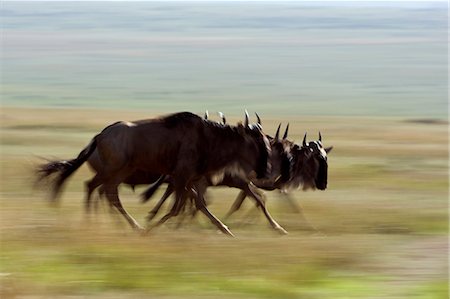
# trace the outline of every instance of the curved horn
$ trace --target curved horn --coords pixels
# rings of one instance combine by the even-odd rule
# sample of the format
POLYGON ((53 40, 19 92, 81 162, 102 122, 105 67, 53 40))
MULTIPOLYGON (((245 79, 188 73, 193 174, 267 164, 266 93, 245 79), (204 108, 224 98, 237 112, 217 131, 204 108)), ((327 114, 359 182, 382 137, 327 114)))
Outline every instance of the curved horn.
POLYGON ((289 122, 287 125, 282 139, 286 139, 288 135, 289 126, 289 122))
POLYGON ((222 121, 225 126, 226 123, 226 119, 223 113, 222 112, 218 112, 220 117, 221 117, 222 121))
POLYGON ((280 123, 275 134, 275 135, 274 139, 277 140, 279 140, 279 135, 281 124, 282 123, 280 123))
POLYGON ((255 112, 255 114, 257 118, 257 122, 259 125, 263 125, 261 123, 261 120, 258 114, 255 112))
POLYGON ((305 133, 303 140, 302 146, 306 146, 306 141, 307 133, 305 133))
POLYGON ((209 116, 208 110, 206 110, 204 115, 204 119, 207 120, 209 116))
POLYGON ((319 132, 319 141, 322 142, 322 139, 320 131, 319 132))
POLYGON ((248 127, 249 123, 249 117, 248 112, 249 111, 245 110, 245 121, 244 126, 247 127, 248 127))

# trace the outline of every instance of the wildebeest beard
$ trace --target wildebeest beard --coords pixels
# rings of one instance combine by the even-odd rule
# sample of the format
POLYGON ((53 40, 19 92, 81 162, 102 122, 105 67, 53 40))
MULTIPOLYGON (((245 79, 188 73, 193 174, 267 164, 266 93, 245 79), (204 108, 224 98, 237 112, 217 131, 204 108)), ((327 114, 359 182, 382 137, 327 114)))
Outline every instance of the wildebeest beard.
POLYGON ((328 167, 327 163, 324 158, 319 158, 318 164, 319 162, 318 171, 315 183, 316 187, 320 190, 325 190, 327 186, 327 171, 328 167))

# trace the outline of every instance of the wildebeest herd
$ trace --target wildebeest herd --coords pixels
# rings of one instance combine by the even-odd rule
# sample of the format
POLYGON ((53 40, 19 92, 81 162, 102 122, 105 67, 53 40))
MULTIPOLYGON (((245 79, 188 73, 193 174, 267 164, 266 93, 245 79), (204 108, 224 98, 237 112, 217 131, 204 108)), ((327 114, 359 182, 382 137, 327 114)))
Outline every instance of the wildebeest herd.
POLYGON ((228 216, 239 208, 246 196, 253 198, 273 228, 281 233, 287 233, 271 216, 258 189, 287 191, 301 188, 325 190, 327 186, 327 155, 333 147, 323 148, 320 132, 318 140, 306 142, 306 133, 301 145, 288 140, 288 126, 280 139, 280 125, 272 138, 263 132, 260 118, 256 113, 257 123, 251 125, 246 111, 244 123, 229 126, 222 114, 222 123, 208 120, 207 113, 203 118, 188 112, 181 112, 158 118, 128 122, 122 121, 109 125, 93 138, 75 159, 50 161, 37 167, 38 182, 47 181, 51 184, 52 198, 58 198, 65 182, 86 160, 96 175, 87 182, 86 209, 90 210, 92 193, 98 188, 112 206, 120 212, 134 229, 147 231, 182 213, 188 205, 194 204, 195 209, 206 215, 223 233, 233 236, 231 230, 209 211, 204 195, 209 186, 227 186, 240 189, 241 192, 227 215, 228 216), (162 198, 148 215, 148 227, 144 230, 122 205, 118 195, 118 186, 123 183, 133 186, 144 184, 150 185, 143 195, 143 201, 147 201, 161 184, 168 183, 168 187, 162 198), (154 224, 149 224, 163 203, 175 191, 175 198, 169 212, 154 224))

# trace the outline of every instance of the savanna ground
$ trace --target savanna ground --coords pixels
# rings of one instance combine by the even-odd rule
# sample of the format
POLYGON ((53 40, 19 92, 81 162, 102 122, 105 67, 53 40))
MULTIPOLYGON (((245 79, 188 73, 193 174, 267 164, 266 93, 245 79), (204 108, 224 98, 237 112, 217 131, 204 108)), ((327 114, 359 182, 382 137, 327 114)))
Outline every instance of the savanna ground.
MULTIPOLYGON (((303 207, 305 216, 321 233, 309 231, 286 199, 276 192, 267 192, 269 210, 290 235, 282 236, 271 230, 266 221, 249 200, 243 209, 226 222, 237 237, 233 239, 218 233, 202 214, 175 230, 176 219, 153 231, 144 237, 137 234, 104 204, 100 204, 98 213, 88 218, 83 211, 84 181, 93 175, 85 165, 71 178, 58 205, 52 205, 46 199, 46 192, 32 190, 33 169, 40 157, 74 158, 96 133, 113 121, 147 118, 159 113, 144 111, 136 112, 94 110, 3 108, 1 114, 1 241, 0 298, 328 298, 448 298, 448 139, 446 122, 392 118, 322 117, 289 116, 279 117, 262 114, 264 130, 272 135, 279 121, 291 124, 290 138, 299 142, 306 130, 313 139, 321 129, 326 147, 333 144, 334 148, 329 157, 329 189, 323 192, 294 192, 291 197, 303 207)), ((141 224, 156 200, 144 205, 138 201, 139 187, 135 193, 123 186, 120 196, 126 208, 141 224)), ((226 188, 209 189, 210 208, 221 219, 239 191, 226 188)), ((230 123, 238 121, 237 117, 227 116, 230 123)))

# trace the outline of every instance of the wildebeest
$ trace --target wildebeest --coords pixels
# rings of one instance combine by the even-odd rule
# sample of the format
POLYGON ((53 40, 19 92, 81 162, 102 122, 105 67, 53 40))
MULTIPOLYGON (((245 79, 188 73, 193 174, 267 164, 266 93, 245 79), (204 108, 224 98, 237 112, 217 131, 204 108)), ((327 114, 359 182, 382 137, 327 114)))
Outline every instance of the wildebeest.
MULTIPOLYGON (((228 172, 225 170, 203 178, 196 183, 197 191, 203 194, 209 186, 219 185, 237 188, 243 190, 255 200, 256 204, 262 211, 273 228, 283 234, 287 233, 272 217, 266 207, 265 204, 255 187, 246 180, 232 172, 228 172)), ((267 136, 270 140, 270 144, 272 151, 271 163, 272 169, 272 179, 262 181, 260 180, 254 180, 255 183, 270 185, 273 189, 289 181, 292 170, 291 164, 292 158, 290 152, 290 147, 292 143, 287 141, 288 126, 282 139, 279 138, 280 125, 274 138, 267 136)), ((135 172, 127 178, 124 182, 132 186, 144 183, 151 183, 155 181, 155 175, 147 173, 135 172)), ((150 221, 157 213, 164 202, 174 190, 171 178, 170 183, 163 197, 160 201, 149 214, 148 220, 150 221)), ((166 176, 161 176, 144 195, 144 201, 152 196, 151 195, 165 180, 166 176)), ((90 195, 96 186, 93 181, 88 182, 87 203, 89 205, 90 195)), ((98 159, 90 158, 88 161, 95 169, 102 166, 98 159)), ((222 119, 222 124, 226 123, 224 115, 219 113, 222 119)), ((257 114, 258 124, 261 124, 261 120, 257 114)), ((208 119, 208 113, 205 113, 205 119, 208 119)), ((95 157, 95 153, 90 157, 95 157)), ((190 197, 198 196, 195 194, 190 197)))
MULTIPOLYGON (((296 144, 292 144, 290 148, 292 155, 292 172, 289 181, 280 182, 279 184, 258 184, 258 180, 253 183, 260 189, 271 191, 277 189, 281 190, 283 194, 287 195, 289 191, 301 188, 304 190, 311 189, 325 190, 327 187, 328 166, 327 159, 327 154, 334 148, 331 146, 323 149, 321 133, 319 131, 319 139, 316 141, 306 142, 307 135, 305 133, 301 148, 296 144)), ((238 196, 230 209, 226 215, 225 219, 238 210, 247 196, 253 197, 255 192, 249 193, 242 189, 238 196)), ((304 216, 300 207, 294 207, 297 211, 302 219, 311 230, 317 230, 311 225, 310 225, 304 216)))
MULTIPOLYGON (((118 185, 125 181, 128 177, 137 171, 143 171, 151 174, 168 175, 172 176, 176 197, 175 203, 170 213, 162 218, 167 219, 178 214, 186 199, 186 195, 192 188, 196 188, 196 182, 201 178, 226 169, 248 180, 268 178, 270 170, 270 161, 271 149, 267 137, 263 134, 260 125, 248 125, 248 116, 244 125, 240 124, 236 126, 222 125, 203 119, 198 116, 188 112, 182 112, 159 118, 129 122, 117 122, 107 127, 92 139, 88 146, 81 151, 77 158, 70 160, 51 161, 38 167, 39 179, 43 179, 52 175, 57 175, 52 182, 53 198, 59 194, 66 179, 71 175, 97 150, 102 166, 96 174, 96 180, 101 183, 108 201, 123 215, 133 228, 141 229, 138 223, 126 211, 123 207, 118 196, 118 185)), ((192 190, 198 194, 195 200, 197 208, 203 213, 225 234, 232 235, 228 228, 207 209, 202 194, 196 190, 192 190)))
MULTIPOLYGON (((291 157, 289 155, 289 151, 284 148, 282 142, 278 139, 279 129, 278 127, 276 141, 272 137, 268 136, 270 140, 270 144, 272 151, 271 159, 272 177, 278 177, 278 181, 287 181, 289 173, 291 157)), ((226 168, 209 176, 201 179, 196 183, 196 187, 199 193, 204 193, 209 185, 213 185, 212 181, 224 184, 224 182, 228 182, 228 186, 237 187, 250 193, 255 189, 250 186, 248 180, 244 179, 232 171, 230 173, 226 168)), ((133 187, 142 184, 147 184, 155 182, 153 186, 158 186, 164 181, 165 175, 161 176, 151 173, 145 172, 141 170, 137 170, 126 178, 123 182, 133 187)), ((261 197, 254 196, 257 206, 260 207, 266 217, 273 228, 283 234, 287 233, 272 217, 266 207, 261 197)), ((86 183, 87 190, 86 197, 86 208, 89 213, 91 197, 94 190, 101 185, 101 180, 96 176, 86 183)), ((88 160, 88 164, 92 167, 95 172, 101 172, 103 166, 96 151, 94 151, 88 160)), ((226 125, 226 119, 222 112, 218 112, 223 122, 218 125, 226 125)), ((175 190, 171 185, 167 192, 166 199, 175 190)), ((153 210, 157 212, 165 200, 164 198, 153 210)), ((258 114, 256 114, 257 120, 257 125, 261 125, 261 120, 258 114)), ((150 214, 147 219, 150 220, 157 214, 150 214)), ((204 119, 208 119, 209 113, 205 112, 204 119)), ((100 188, 100 196, 103 192, 100 188)), ((246 124, 248 118, 246 115, 246 124)), ((191 197, 197 196, 197 193, 191 197)), ((152 196, 149 193, 148 197, 152 196)), ((154 192, 155 190, 147 192, 154 192)))
MULTIPOLYGON (((237 177, 230 175, 225 175, 222 180, 218 182, 214 182, 209 178, 204 179, 202 182, 204 190, 208 186, 226 186, 240 189, 241 191, 225 217, 226 218, 239 209, 247 196, 254 198, 258 202, 263 202, 262 195, 257 188, 270 191, 277 189, 281 190, 285 193, 290 190, 301 188, 304 190, 309 189, 315 189, 324 190, 327 186, 327 155, 333 147, 323 148, 322 143, 322 138, 319 131, 319 140, 306 143, 306 133, 301 147, 287 139, 288 125, 282 139, 279 139, 279 133, 280 127, 279 125, 274 138, 269 137, 272 148, 272 152, 285 153, 285 158, 281 160, 279 172, 281 176, 276 180, 254 180, 251 185, 237 177)), ((168 186, 163 196, 153 209, 148 213, 151 220, 157 213, 164 202, 170 195, 173 191, 170 178, 161 178, 143 193, 143 202, 147 201, 162 183, 167 182, 168 186)), ((298 210, 304 222, 308 223, 299 209, 298 210)), ((266 215, 266 210, 262 210, 266 215)), ((313 229, 312 225, 308 225, 313 229)))
MULTIPOLYGON (((128 185, 134 190, 136 185, 155 183, 159 181, 166 176, 162 176, 158 173, 145 171, 141 169, 137 169, 125 179, 124 179, 123 183, 128 185)), ((93 178, 85 183, 86 187, 86 192, 85 207, 87 212, 89 213, 91 208, 91 203, 92 193, 102 184, 101 180, 98 175, 93 178)), ((95 150, 89 157, 87 161, 91 169, 96 173, 103 172, 103 168, 104 166, 99 156, 98 152, 95 150)), ((226 120, 223 113, 219 112, 219 116, 221 117, 222 121, 221 125, 226 125, 226 120)), ((204 119, 208 121, 209 114, 207 110, 204 115, 204 119)), ((104 192, 103 187, 99 190, 99 194, 101 197, 104 192)), ((245 126, 248 126, 248 115, 246 111, 246 122, 245 126)), ((255 113, 258 119, 258 124, 261 125, 259 116, 255 113)))

